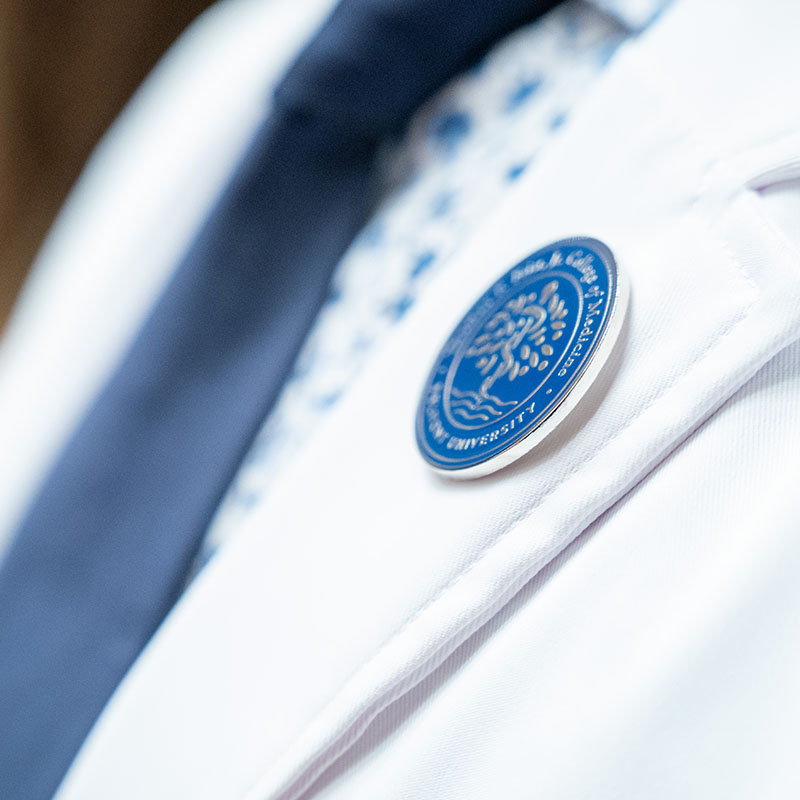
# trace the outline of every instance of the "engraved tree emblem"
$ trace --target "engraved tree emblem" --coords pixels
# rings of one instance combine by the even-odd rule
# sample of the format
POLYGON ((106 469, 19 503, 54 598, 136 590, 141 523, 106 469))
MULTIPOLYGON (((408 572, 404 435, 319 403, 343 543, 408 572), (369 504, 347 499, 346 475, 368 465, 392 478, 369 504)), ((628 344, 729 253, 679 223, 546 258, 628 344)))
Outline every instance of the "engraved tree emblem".
POLYGON ((495 383, 503 377, 511 382, 533 370, 544 371, 554 350, 550 342, 557 340, 562 335, 567 311, 557 292, 557 281, 551 281, 544 286, 539 295, 535 292, 521 294, 511 300, 486 323, 481 332, 466 351, 465 357, 475 359, 475 367, 484 378, 480 386, 479 394, 487 399, 495 383))

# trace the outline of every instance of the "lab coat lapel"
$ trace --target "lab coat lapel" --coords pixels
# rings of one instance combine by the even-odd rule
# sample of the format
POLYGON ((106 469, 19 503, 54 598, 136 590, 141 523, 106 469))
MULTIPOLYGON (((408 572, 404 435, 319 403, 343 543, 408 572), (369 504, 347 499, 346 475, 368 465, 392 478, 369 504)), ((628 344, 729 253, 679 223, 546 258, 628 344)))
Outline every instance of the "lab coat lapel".
MULTIPOLYGON (((755 206, 742 169, 745 153, 768 147, 761 163, 772 164, 778 153, 765 145, 770 130, 789 128, 773 115, 735 131, 721 126, 713 144, 692 134, 692 126, 714 130, 713 115, 730 106, 733 97, 715 97, 704 110, 674 93, 683 76, 705 66, 704 82, 737 86, 738 100, 759 94, 759 79, 736 62, 735 41, 746 35, 756 11, 725 10, 733 39, 680 47, 687 24, 699 30, 718 12, 716 3, 685 4, 639 45, 623 53, 603 85, 548 154, 442 272, 422 300, 243 529, 192 586, 113 699, 68 778, 60 798, 164 796, 296 799, 323 769, 350 747, 376 715, 430 673, 588 525, 635 484, 798 332, 797 255, 774 231, 755 206), (548 241, 572 234, 594 235, 608 242, 632 280, 630 320, 606 370, 573 414, 540 448, 500 474, 457 484, 431 475, 415 451, 412 420, 425 374, 443 340, 475 297, 517 259, 548 241), (657 64, 662 78, 648 77, 657 64)), ((776 1, 759 13, 778 13, 776 1)))

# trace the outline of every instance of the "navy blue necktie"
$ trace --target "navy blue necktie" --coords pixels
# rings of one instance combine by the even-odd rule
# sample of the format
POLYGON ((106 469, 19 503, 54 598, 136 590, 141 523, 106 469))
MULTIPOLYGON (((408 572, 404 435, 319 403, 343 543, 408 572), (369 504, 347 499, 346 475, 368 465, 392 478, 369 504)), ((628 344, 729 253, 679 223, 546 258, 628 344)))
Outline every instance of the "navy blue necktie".
POLYGON ((107 699, 179 595, 201 539, 251 440, 275 399, 327 290, 330 272, 365 218, 368 188, 376 147, 383 137, 397 130, 424 99, 505 33, 556 3, 552 0, 343 0, 277 89, 274 108, 133 345, 58 460, 21 527, 0 574, 0 797, 8 800, 50 797, 107 699))

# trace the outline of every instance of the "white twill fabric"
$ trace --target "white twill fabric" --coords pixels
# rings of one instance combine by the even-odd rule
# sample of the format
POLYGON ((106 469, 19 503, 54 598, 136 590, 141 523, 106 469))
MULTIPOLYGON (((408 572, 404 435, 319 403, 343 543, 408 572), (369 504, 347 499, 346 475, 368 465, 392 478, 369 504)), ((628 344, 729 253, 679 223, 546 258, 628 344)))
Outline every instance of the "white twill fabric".
POLYGON ((766 798, 796 797, 800 786, 795 753, 800 715, 800 606, 797 474, 800 437, 800 255, 763 200, 766 186, 800 173, 800 64, 795 45, 800 9, 782 0, 730 4, 719 0, 681 0, 637 42, 624 48, 601 83, 555 143, 448 263, 247 523, 198 577, 113 698, 63 785, 59 800, 159 797, 270 799, 335 798, 766 798), (414 449, 413 418, 423 378, 442 341, 474 298, 515 260, 548 241, 571 235, 598 236, 614 250, 631 279, 629 320, 609 365, 573 414, 542 446, 510 468, 480 481, 453 483, 431 475, 414 449))

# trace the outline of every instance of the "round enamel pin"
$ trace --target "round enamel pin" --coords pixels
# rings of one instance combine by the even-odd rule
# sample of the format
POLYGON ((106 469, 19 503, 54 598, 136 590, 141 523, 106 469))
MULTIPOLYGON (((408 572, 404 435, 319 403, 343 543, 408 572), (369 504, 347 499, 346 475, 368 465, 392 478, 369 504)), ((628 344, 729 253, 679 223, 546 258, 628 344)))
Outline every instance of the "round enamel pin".
POLYGON ((497 471, 528 452, 556 428, 583 396, 606 361, 619 334, 627 304, 627 285, 621 277, 614 256, 607 246, 594 238, 569 238, 537 250, 505 273, 479 298, 456 327, 438 355, 426 383, 417 412, 416 435, 421 454, 434 469, 452 477, 475 477, 497 471))

